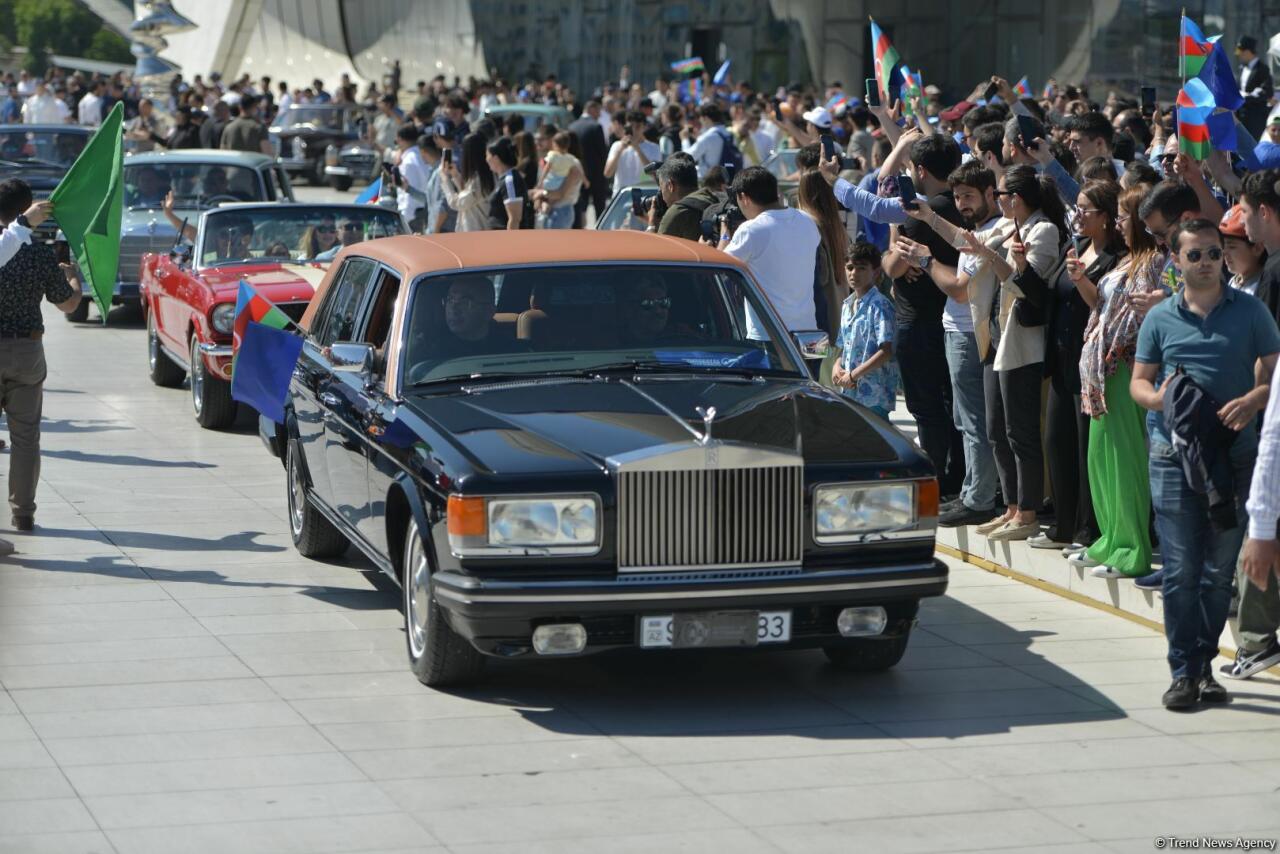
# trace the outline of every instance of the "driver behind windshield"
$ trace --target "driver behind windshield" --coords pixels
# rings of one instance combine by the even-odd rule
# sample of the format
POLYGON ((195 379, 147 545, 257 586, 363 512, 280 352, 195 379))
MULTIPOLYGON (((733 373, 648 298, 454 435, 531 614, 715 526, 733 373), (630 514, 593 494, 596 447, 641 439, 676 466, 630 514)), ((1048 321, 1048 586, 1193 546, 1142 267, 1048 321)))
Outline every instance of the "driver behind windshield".
POLYGON ((497 332, 493 319, 496 299, 493 282, 484 275, 461 276, 453 280, 443 298, 444 329, 436 334, 424 324, 416 325, 412 333, 415 340, 409 350, 419 358, 434 361, 522 351, 528 349, 525 342, 512 339, 497 332))
POLYGON ((645 277, 636 283, 625 298, 619 301, 619 325, 623 346, 651 345, 667 331, 671 302, 666 286, 656 279, 645 277))
POLYGON ((225 170, 220 167, 213 167, 208 170, 203 179, 203 196, 207 199, 212 197, 229 195, 230 191, 225 170))
POLYGON ((204 263, 247 259, 251 257, 250 248, 253 240, 255 228, 251 220, 236 216, 212 216, 206 226, 207 234, 202 258, 204 263))
POLYGON ((338 242, 329 249, 314 256, 315 261, 332 261, 344 246, 350 246, 364 241, 364 231, 362 223, 358 219, 344 218, 340 223, 338 229, 338 242))
POLYGON ((135 184, 128 196, 127 203, 130 207, 141 208, 152 208, 161 207, 165 200, 168 189, 164 178, 156 169, 149 167, 140 167, 132 174, 135 184))
POLYGON ((298 249, 299 261, 317 260, 322 255, 339 248, 337 231, 333 217, 325 216, 317 223, 306 228, 302 235, 298 249))

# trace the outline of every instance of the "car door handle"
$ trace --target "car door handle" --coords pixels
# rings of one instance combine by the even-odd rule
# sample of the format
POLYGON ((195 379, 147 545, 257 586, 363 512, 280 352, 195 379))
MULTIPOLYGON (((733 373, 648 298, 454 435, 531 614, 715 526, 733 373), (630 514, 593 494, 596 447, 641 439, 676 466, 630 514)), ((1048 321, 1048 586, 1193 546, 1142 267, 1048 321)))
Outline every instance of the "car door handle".
POLYGON ((323 392, 319 394, 320 402, 327 406, 336 408, 343 404, 342 398, 337 395, 330 392, 323 392))

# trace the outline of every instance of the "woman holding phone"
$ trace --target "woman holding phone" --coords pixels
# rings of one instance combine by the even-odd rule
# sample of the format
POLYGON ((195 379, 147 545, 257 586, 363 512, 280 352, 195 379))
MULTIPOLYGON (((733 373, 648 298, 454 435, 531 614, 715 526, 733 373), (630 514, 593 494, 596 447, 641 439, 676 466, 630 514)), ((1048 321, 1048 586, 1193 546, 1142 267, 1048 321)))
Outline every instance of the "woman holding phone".
POLYGON ((442 185, 447 204, 458 214, 456 231, 461 232, 487 230, 489 226, 486 202, 494 190, 495 182, 493 174, 486 160, 486 137, 480 133, 473 132, 467 135, 463 140, 461 171, 451 159, 443 161, 445 173, 442 185))
POLYGON ((1046 349, 1043 302, 1037 306, 1024 288, 1026 271, 1033 270, 1043 286, 1060 260, 1067 230, 1065 209, 1052 178, 1038 176, 1030 165, 1012 166, 999 180, 996 197, 1005 219, 997 228, 1012 229, 1013 236, 1002 253, 966 231, 969 251, 988 261, 1001 285, 992 306, 993 336, 998 336, 994 360, 985 369, 987 427, 1006 504, 1005 512, 976 529, 991 540, 1024 540, 1040 532, 1036 514, 1044 499, 1044 465, 1040 431, 1040 392, 1046 349))

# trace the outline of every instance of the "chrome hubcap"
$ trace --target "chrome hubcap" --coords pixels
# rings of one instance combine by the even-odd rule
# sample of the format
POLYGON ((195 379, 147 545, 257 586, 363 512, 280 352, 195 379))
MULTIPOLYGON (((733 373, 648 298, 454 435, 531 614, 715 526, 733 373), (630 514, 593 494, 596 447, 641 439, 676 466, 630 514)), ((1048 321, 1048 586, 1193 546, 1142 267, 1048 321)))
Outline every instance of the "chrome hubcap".
POLYGON ((412 655, 416 659, 425 653, 425 643, 429 605, 429 569, 421 544, 416 525, 410 528, 410 541, 408 546, 404 581, 409 642, 412 655))
POLYGON ((201 412, 204 381, 205 381, 203 360, 200 354, 198 342, 193 340, 191 352, 191 363, 190 382, 193 399, 193 405, 197 415, 201 412))
POLYGON ((289 456, 288 499, 292 532, 296 536, 300 535, 302 529, 305 497, 301 473, 301 468, 291 447, 290 446, 289 456))

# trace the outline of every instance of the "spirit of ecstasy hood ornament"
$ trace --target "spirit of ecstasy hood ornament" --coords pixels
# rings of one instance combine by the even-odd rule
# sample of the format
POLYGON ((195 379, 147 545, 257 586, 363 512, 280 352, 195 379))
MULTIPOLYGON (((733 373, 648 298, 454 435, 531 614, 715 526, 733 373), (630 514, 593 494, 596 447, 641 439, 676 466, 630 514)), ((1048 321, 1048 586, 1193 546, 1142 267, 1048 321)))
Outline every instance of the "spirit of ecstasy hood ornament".
POLYGON ((695 411, 703 418, 704 428, 704 432, 700 442, 706 444, 711 441, 712 435, 712 424, 718 412, 714 406, 708 407, 696 406, 695 411))

